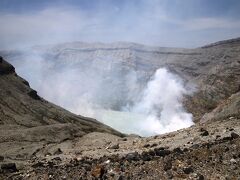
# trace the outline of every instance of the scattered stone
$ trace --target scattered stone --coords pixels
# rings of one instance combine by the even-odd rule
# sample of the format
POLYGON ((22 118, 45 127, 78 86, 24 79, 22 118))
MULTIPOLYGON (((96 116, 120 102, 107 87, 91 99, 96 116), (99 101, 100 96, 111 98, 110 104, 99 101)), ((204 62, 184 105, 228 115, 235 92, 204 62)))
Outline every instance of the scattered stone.
POLYGON ((222 140, 225 141, 229 141, 233 139, 232 137, 228 136, 227 137, 223 137, 222 140))
POLYGON ((124 176, 123 175, 119 175, 118 179, 116 180, 123 180, 124 178, 124 176))
POLYGON ((173 175, 171 171, 167 171, 167 173, 168 179, 172 179, 173 177, 173 175))
POLYGON ((23 84, 24 84, 29 87, 30 87, 29 82, 25 80, 22 80, 23 84))
POLYGON ((28 95, 32 98, 36 100, 40 100, 42 99, 38 96, 37 91, 33 90, 32 89, 29 93, 28 91, 28 95))
POLYGON ((59 157, 56 157, 51 160, 57 161, 61 161, 63 160, 59 157))
POLYGON ((129 161, 135 161, 139 160, 139 156, 138 152, 133 152, 135 153, 131 153, 127 154, 126 159, 129 161))
POLYGON ((142 147, 146 148, 150 147, 150 144, 146 144, 142 147))
POLYGON ((183 154, 183 150, 182 152, 181 148, 177 147, 178 148, 173 149, 173 153, 174 152, 178 154, 183 154))
POLYGON ((52 167, 56 164, 52 161, 48 161, 47 164, 49 167, 52 167))
POLYGON ((167 171, 171 169, 172 167, 172 163, 169 159, 168 161, 164 162, 164 166, 163 167, 164 171, 167 171))
POLYGON ((166 150, 161 148, 155 148, 154 150, 156 155, 159 156, 163 157, 169 155, 171 153, 170 150, 166 150))
POLYGON ((2 156, 0 156, 0 162, 3 161, 4 161, 4 157, 2 156))
POLYGON ((199 144, 195 144, 190 147, 194 149, 195 149, 199 148, 199 144))
POLYGON ((44 165, 44 163, 40 161, 39 161, 31 166, 34 168, 41 167, 45 166, 44 165))
POLYGON ((110 149, 119 149, 119 144, 115 144, 109 147, 107 148, 110 149))
POLYGON ((154 150, 149 150, 148 152, 150 156, 155 156, 156 155, 154 150))
POLYGON ((16 164, 14 163, 4 163, 6 164, 2 164, 1 167, 2 170, 8 172, 16 172, 17 171, 16 164))
POLYGON ((112 161, 108 160, 107 160, 103 163, 106 164, 108 164, 112 161))
POLYGON ((145 161, 150 161, 151 159, 151 157, 149 153, 147 152, 143 152, 141 156, 142 160, 145 161))
POLYGON ((201 134, 199 135, 204 136, 208 136, 209 134, 209 132, 203 128, 200 129, 201 134))
POLYGON ((240 137, 237 133, 233 132, 231 134, 232 139, 235 139, 240 137))
POLYGON ((0 75, 3 75, 13 73, 15 72, 15 69, 12 65, 5 61, 1 58, 0 63, 0 75))
POLYGON ((149 147, 155 147, 159 144, 154 143, 149 147))
POLYGON ((236 164, 238 162, 236 160, 232 158, 230 161, 232 164, 236 164))
POLYGON ((186 174, 190 174, 190 173, 194 172, 192 167, 190 166, 191 167, 187 167, 183 168, 183 172, 186 174))
POLYGON ((59 147, 54 153, 54 155, 58 155, 63 153, 61 149, 59 147))
POLYGON ((97 166, 93 168, 91 172, 92 176, 96 177, 97 178, 102 178, 102 177, 104 174, 104 170, 103 166, 99 165, 97 165, 97 166))
POLYGON ((200 174, 198 174, 198 180, 204 180, 204 176, 200 174))

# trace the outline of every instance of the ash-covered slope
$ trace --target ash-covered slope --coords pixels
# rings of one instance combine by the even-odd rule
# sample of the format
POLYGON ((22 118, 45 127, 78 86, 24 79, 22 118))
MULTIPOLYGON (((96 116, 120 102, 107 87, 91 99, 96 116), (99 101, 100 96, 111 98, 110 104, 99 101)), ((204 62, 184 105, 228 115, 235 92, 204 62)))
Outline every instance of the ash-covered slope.
POLYGON ((91 132, 103 132, 121 136, 121 134, 107 126, 102 124, 96 120, 75 115, 39 97, 36 91, 30 88, 28 82, 20 77, 15 72, 15 68, 0 57, 0 148, 0 155, 5 157, 5 160, 17 159, 20 160, 29 159, 38 149, 43 147, 47 144, 51 144, 58 143, 80 137, 91 132))

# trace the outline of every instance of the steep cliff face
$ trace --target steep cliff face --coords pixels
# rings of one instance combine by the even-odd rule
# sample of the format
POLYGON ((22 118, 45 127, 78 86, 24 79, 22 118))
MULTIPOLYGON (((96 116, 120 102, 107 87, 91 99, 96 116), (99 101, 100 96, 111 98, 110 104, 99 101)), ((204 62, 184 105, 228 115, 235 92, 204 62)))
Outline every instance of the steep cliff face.
MULTIPOLYGON (((201 48, 192 49, 168 48, 150 47, 138 44, 130 43, 114 43, 110 44, 94 43, 82 43, 78 42, 47 46, 35 46, 32 50, 36 53, 51 63, 51 69, 65 69, 69 67, 73 67, 83 73, 90 75, 96 74, 105 78, 105 85, 109 83, 114 85, 118 91, 109 91, 109 87, 104 90, 110 94, 112 99, 108 100, 104 102, 103 98, 95 102, 96 104, 101 101, 101 105, 111 109, 117 110, 124 106, 131 103, 136 99, 135 94, 126 94, 131 91, 128 87, 129 76, 134 72, 137 77, 135 87, 136 92, 142 88, 158 68, 165 67, 182 78, 185 82, 186 86, 190 88, 192 92, 190 96, 186 96, 184 102, 186 109, 193 114, 195 122, 199 122, 205 113, 209 113, 224 101, 240 90, 240 38, 220 42, 205 46, 201 48)), ((12 51, 14 52, 5 52, 6 57, 13 63, 17 65, 20 60, 30 53, 20 52, 12 51)), ((86 86, 86 90, 92 88, 86 86)))
POLYGON ((19 158, 30 158, 33 153, 38 149, 49 143, 58 143, 69 139, 73 139, 84 135, 91 132, 105 132, 121 136, 121 134, 107 126, 102 124, 96 120, 75 115, 53 104, 48 102, 39 96, 36 91, 30 88, 28 82, 20 77, 15 72, 15 68, 0 57, 0 142, 1 146, 0 150, 0 154, 6 157, 11 157, 11 159, 17 158, 20 154, 25 156, 19 158))

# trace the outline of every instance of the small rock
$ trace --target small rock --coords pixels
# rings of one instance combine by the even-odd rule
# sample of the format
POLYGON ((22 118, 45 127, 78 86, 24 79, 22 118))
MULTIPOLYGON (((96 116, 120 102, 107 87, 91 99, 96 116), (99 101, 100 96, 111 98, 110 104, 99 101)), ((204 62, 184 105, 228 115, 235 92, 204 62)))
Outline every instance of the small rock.
POLYGON ((150 156, 155 156, 156 155, 154 150, 149 150, 148 152, 150 156))
POLYGON ((228 137, 223 137, 222 140, 225 141, 229 141, 233 139, 232 137, 226 136, 228 137))
POLYGON ((136 152, 132 153, 130 153, 126 155, 126 159, 129 161, 135 161, 139 160, 139 154, 136 152))
POLYGON ((114 144, 116 145, 113 145, 107 148, 110 149, 119 149, 119 144, 114 144))
POLYGON ((109 164, 110 162, 110 160, 107 160, 103 163, 105 164, 109 164))
POLYGON ((154 143, 149 147, 155 147, 159 144, 154 143))
POLYGON ((200 174, 196 173, 193 173, 192 176, 194 179, 199 180, 204 180, 204 176, 200 174))
POLYGON ((58 155, 63 153, 61 149, 59 147, 54 153, 54 155, 58 155))
POLYGON ((63 160, 59 157, 56 157, 51 160, 57 161, 61 161, 63 160))
POLYGON ((123 175, 119 175, 118 180, 123 180, 124 178, 124 176, 123 175))
POLYGON ((30 90, 32 91, 28 92, 28 95, 32 98, 36 100, 41 100, 40 96, 36 93, 38 92, 34 90, 30 90))
POLYGON ((104 174, 104 170, 103 166, 99 165, 97 165, 97 166, 93 168, 91 172, 92 176, 96 177, 97 178, 102 178, 102 177, 104 174))
POLYGON ((183 167, 183 171, 185 174, 189 174, 193 172, 194 172, 192 167, 185 167, 184 169, 183 167))
POLYGON ((198 174, 198 180, 204 180, 204 176, 200 174, 198 174))
POLYGON ((52 167, 51 168, 56 164, 52 161, 48 161, 47 163, 48 167, 52 167))
POLYGON ((194 149, 195 149, 199 148, 199 144, 195 144, 190 147, 194 149))
POLYGON ((233 132, 231 134, 232 139, 235 139, 240 137, 237 133, 233 132))
POLYGON ((7 164, 3 164, 2 163, 1 168, 3 171, 12 172, 16 172, 17 171, 16 164, 14 163, 5 163, 7 164))
POLYGON ((151 159, 151 157, 148 152, 142 152, 142 155, 141 156, 143 161, 150 161, 151 159))
POLYGON ((15 68, 10 64, 5 61, 1 58, 0 65, 0 75, 9 74, 14 73, 15 72, 15 68))
POLYGON ((3 161, 4 161, 4 156, 0 156, 0 162, 3 161))
POLYGON ((201 129, 201 132, 203 132, 199 135, 204 136, 208 136, 209 134, 210 133, 206 130, 205 129, 201 129))
POLYGON ((62 176, 61 178, 62 180, 66 180, 67 178, 67 176, 62 176))
POLYGON ((167 171, 167 173, 168 179, 172 179, 173 177, 173 175, 171 171, 167 171))
POLYGON ((33 168, 42 167, 44 166, 44 163, 40 161, 32 165, 33 168))
POLYGON ((142 147, 146 148, 150 147, 150 144, 146 144, 142 147))
POLYGON ((84 164, 83 166, 86 171, 91 171, 91 166, 88 164, 84 164))
POLYGON ((230 161, 232 164, 236 164, 238 162, 236 160, 232 158, 230 161))
POLYGON ((159 148, 155 148, 154 150, 156 155, 159 156, 163 157, 169 155, 171 153, 170 150, 167 150, 159 148))
POLYGON ((171 161, 167 161, 165 162, 163 167, 164 171, 167 171, 171 169, 172 167, 172 162, 171 161))
POLYGON ((178 148, 173 149, 173 153, 174 152, 178 154, 183 154, 183 150, 182 152, 181 148, 177 147, 178 148))

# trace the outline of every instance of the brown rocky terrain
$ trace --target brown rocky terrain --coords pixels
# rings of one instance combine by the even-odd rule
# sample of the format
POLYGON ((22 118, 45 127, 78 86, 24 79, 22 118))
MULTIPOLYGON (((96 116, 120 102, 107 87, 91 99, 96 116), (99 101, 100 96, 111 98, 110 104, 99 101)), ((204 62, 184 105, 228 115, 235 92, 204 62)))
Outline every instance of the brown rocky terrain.
MULTIPOLYGON (((196 84, 196 91, 191 95, 185 97, 185 106, 194 116, 196 124, 189 128, 166 134, 143 138, 136 135, 124 136, 120 133, 92 119, 75 115, 39 97, 35 91, 30 88, 27 82, 16 74, 13 66, 9 64, 1 58, 0 63, 0 158, 1 169, 0 179, 138 179, 239 179, 240 175, 240 111, 240 72, 240 38, 216 43, 196 49, 178 49, 146 47, 134 44, 118 44, 109 49, 106 45, 95 45, 95 51, 92 47, 80 46, 81 53, 76 55, 92 56, 96 53, 100 54, 113 53, 117 56, 124 56, 126 67, 133 67, 148 77, 155 69, 165 66, 183 78, 186 84, 196 84), (130 58, 134 55, 138 59, 130 58)), ((58 63, 61 64, 69 52, 65 50, 66 44, 63 50, 61 46, 54 48, 54 55, 58 54, 58 63)), ((5 57, 11 58, 11 55, 5 53, 5 57)), ((79 44, 75 45, 79 48, 79 44)))

